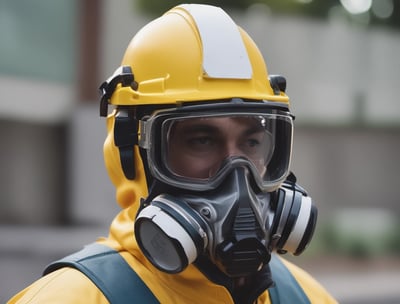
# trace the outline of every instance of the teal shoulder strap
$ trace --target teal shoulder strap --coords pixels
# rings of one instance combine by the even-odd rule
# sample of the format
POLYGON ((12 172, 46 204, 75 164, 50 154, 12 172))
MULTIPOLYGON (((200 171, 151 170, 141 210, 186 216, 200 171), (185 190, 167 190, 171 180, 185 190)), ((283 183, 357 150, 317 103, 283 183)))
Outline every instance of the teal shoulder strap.
MULTIPOLYGON (((148 288, 132 268, 127 263, 118 252, 104 245, 93 243, 82 249, 82 250, 50 264, 44 271, 44 275, 64 267, 72 267, 84 273, 102 292, 111 304, 139 303, 154 304, 159 302, 148 288)), ((279 258, 272 254, 270 266, 275 286, 268 289, 272 304, 284 304, 288 303, 305 304, 310 304, 309 300, 296 280, 279 258)))
POLYGON ((269 265, 272 273, 272 278, 275 282, 275 286, 268 289, 270 296, 271 302, 274 304, 284 304, 288 303, 305 304, 310 304, 310 301, 297 281, 290 272, 287 268, 277 256, 273 254, 269 265))
POLYGON ((44 275, 61 268, 66 267, 72 267, 82 272, 99 288, 111 304, 138 303, 159 303, 153 294, 136 273, 127 263, 118 252, 104 245, 93 243, 84 248, 80 251, 66 257, 49 265, 44 271, 44 275))

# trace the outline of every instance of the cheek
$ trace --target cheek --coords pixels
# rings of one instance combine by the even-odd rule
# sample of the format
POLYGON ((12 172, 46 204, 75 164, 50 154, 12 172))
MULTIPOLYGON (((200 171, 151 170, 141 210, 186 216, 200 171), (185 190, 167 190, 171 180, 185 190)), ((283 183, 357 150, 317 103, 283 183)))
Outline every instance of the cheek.
POLYGON ((262 176, 266 173, 266 169, 265 160, 263 159, 250 159, 250 160, 255 166, 260 175, 262 176))
POLYGON ((204 158, 192 157, 189 155, 179 155, 170 156, 169 161, 169 167, 175 174, 188 177, 195 178, 208 178, 210 174, 211 165, 210 161, 204 158))

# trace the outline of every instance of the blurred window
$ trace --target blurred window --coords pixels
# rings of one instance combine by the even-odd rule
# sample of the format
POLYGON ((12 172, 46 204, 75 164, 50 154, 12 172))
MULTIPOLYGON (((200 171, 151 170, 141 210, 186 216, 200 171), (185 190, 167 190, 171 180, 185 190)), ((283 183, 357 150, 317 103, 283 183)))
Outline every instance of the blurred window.
POLYGON ((77 0, 5 0, 0 2, 0 74, 39 78, 60 82, 72 82, 74 74, 75 53, 77 41, 77 0))

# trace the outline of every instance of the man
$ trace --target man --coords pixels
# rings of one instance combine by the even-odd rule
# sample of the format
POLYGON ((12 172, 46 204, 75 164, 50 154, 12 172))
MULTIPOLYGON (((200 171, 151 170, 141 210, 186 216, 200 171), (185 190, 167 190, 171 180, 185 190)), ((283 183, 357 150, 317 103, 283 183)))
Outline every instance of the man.
POLYGON ((109 236, 87 247, 80 252, 50 265, 45 272, 45 276, 15 296, 9 303, 281 303, 337 303, 309 274, 277 256, 275 252, 299 255, 311 240, 316 220, 316 209, 303 189, 299 187, 289 170, 292 142, 293 117, 289 110, 284 77, 269 76, 262 56, 251 38, 220 8, 195 4, 177 6, 139 31, 128 46, 120 67, 101 87, 101 116, 107 116, 108 135, 104 147, 106 167, 117 191, 117 200, 123 209, 111 224, 109 236), (108 114, 110 104, 115 108, 108 114))

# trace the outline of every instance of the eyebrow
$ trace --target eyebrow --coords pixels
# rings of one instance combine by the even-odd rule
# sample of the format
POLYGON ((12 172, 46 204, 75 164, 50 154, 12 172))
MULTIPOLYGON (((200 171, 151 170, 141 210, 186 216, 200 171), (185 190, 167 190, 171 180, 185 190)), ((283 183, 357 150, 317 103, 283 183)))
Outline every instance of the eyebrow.
POLYGON ((254 126, 245 130, 244 135, 249 135, 257 133, 264 133, 265 129, 261 127, 258 127, 254 126))
MULTIPOLYGON (((200 123, 196 124, 184 127, 181 126, 181 132, 185 134, 206 133, 216 134, 221 133, 219 127, 214 126, 207 123, 200 123)), ((262 133, 264 130, 262 127, 258 126, 249 126, 249 128, 245 129, 243 133, 242 132, 242 136, 247 136, 258 133, 262 133)))
POLYGON ((210 133, 217 133, 219 130, 219 128, 208 124, 198 123, 200 124, 189 125, 191 126, 181 127, 181 128, 184 133, 195 133, 199 132, 210 133))

